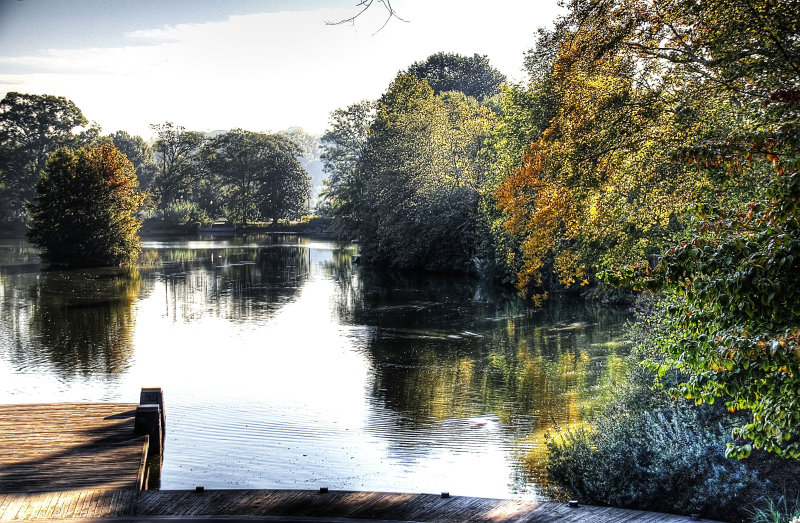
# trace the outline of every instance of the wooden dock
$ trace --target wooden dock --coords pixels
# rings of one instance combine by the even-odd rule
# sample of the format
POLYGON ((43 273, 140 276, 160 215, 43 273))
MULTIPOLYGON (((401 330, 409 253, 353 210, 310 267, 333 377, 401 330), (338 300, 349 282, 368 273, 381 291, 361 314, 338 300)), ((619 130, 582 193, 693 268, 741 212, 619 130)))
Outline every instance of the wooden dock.
POLYGON ((572 507, 561 503, 464 497, 443 498, 438 495, 339 491, 320 493, 315 491, 277 490, 155 491, 114 490, 110 491, 73 491, 38 494, 0 494, 0 521, 24 521, 48 519, 93 519, 122 518, 126 521, 151 521, 158 518, 181 519, 245 519, 301 522, 393 521, 442 523, 479 522, 508 523, 623 523, 685 523, 691 520, 688 516, 591 506, 572 507))
POLYGON ((107 404, 62 404, 0 405, 0 493, 60 491, 94 489, 136 489, 141 487, 145 473, 145 443, 149 437, 134 435, 134 421, 137 404, 107 404))
POLYGON ((591 506, 572 507, 566 504, 516 499, 494 499, 441 495, 374 492, 285 490, 212 490, 172 491, 144 490, 149 476, 148 450, 156 446, 159 467, 165 422, 161 389, 142 389, 140 404, 72 404, 0 405, 0 521, 17 521, 79 519, 118 519, 128 521, 164 518, 226 519, 258 519, 274 521, 380 521, 453 523, 467 521, 484 522, 683 523, 690 520, 688 516, 591 506), (147 431, 147 435, 135 435, 135 426, 139 432, 147 431))

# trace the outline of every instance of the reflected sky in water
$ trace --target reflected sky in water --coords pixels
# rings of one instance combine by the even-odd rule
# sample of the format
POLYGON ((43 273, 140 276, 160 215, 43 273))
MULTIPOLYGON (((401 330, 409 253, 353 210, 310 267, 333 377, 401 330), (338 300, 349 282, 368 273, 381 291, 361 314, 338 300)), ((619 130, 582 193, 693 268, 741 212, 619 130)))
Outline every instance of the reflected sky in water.
POLYGON ((509 294, 461 277, 384 274, 351 265, 352 247, 290 236, 145 241, 138 270, 52 270, 41 265, 35 251, 23 241, 0 240, 0 403, 75 401, 137 401, 141 386, 161 386, 165 392, 168 430, 161 488, 319 488, 450 493, 492 497, 535 496, 544 430, 577 422, 622 371, 627 345, 621 339, 626 317, 618 311, 556 300, 536 310, 509 294))

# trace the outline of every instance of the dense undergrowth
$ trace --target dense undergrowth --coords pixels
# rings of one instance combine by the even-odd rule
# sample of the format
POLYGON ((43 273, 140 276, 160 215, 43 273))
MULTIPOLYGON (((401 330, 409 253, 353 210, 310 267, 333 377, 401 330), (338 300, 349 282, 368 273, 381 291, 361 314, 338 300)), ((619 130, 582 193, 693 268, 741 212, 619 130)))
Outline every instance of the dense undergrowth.
POLYGON ((720 403, 699 405, 670 395, 668 389, 680 381, 681 376, 671 374, 659 379, 643 361, 652 363, 660 357, 653 341, 664 328, 656 321, 661 309, 657 306, 648 312, 642 312, 633 333, 636 344, 631 356, 631 370, 625 382, 615 384, 614 398, 586 423, 575 429, 558 430, 549 434, 547 468, 549 494, 558 499, 577 499, 584 503, 684 514, 697 514, 718 520, 787 523, 800 516, 800 505, 795 499, 800 491, 800 462, 764 452, 755 452, 747 459, 726 458, 726 445, 732 442, 731 429, 741 422, 741 413, 731 414, 720 403))

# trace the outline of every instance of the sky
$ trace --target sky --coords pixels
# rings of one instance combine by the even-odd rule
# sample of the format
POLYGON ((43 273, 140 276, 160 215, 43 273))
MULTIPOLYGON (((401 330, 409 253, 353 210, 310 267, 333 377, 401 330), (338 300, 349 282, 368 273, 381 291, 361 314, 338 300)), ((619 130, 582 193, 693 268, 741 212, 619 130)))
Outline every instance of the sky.
POLYGON ((278 131, 296 125, 315 135, 325 132, 331 112, 365 99, 378 99, 398 72, 438 51, 487 55, 491 64, 513 80, 523 80, 523 54, 535 44, 537 28, 550 26, 558 13, 557 0, 392 0, 391 4, 402 20, 392 19, 384 26, 387 11, 378 1, 352 24, 326 25, 358 14, 358 0, 0 0, 0 97, 11 91, 62 96, 75 102, 89 120, 98 123, 106 134, 121 130, 151 138, 150 125, 170 121, 191 130, 205 131, 241 128, 253 131, 278 131))

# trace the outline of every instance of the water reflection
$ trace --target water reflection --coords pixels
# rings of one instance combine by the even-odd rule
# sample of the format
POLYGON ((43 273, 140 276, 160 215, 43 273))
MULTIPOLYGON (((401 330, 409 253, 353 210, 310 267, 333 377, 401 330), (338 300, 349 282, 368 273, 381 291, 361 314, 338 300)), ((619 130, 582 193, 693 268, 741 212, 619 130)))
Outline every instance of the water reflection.
POLYGON ((31 288, 29 306, 31 311, 30 328, 32 337, 36 339, 40 354, 45 354, 54 367, 68 375, 77 372, 88 374, 96 372, 114 374, 124 372, 133 353, 132 333, 135 327, 132 305, 139 292, 141 278, 137 271, 122 271, 115 268, 90 271, 50 271, 41 273, 31 288))
POLYGON ((352 264, 353 249, 291 236, 265 236, 219 240, 171 239, 145 242, 137 275, 105 270, 79 271, 44 271, 35 252, 22 241, 0 247, 0 402, 51 401, 135 401, 140 386, 161 385, 166 393, 170 422, 162 479, 162 488, 314 488, 318 485, 341 489, 438 492, 487 496, 536 493, 543 435, 549 427, 578 423, 621 371, 627 347, 621 340, 624 314, 571 301, 551 301, 544 309, 535 309, 512 294, 473 280, 446 276, 385 274, 352 264))
POLYGON ((5 352, 10 363, 20 369, 51 369, 63 378, 78 374, 87 375, 95 373, 116 374, 124 372, 133 353, 132 334, 135 322, 131 306, 139 294, 141 279, 137 271, 114 269, 82 270, 48 270, 41 264, 36 251, 23 242, 11 242, 0 247, 0 315, 3 325, 0 331, 0 354, 5 352))
POLYGON ((165 316, 177 321, 190 321, 209 316, 235 320, 267 319, 297 295, 310 274, 309 249, 295 243, 286 243, 286 236, 267 237, 257 244, 243 243, 239 244, 199 242, 146 242, 142 260, 143 265, 152 267, 153 280, 163 284, 158 292, 163 292, 165 316))
POLYGON ((373 409, 390 409, 397 413, 389 431, 380 414, 373 417, 381 423, 373 427, 375 433, 390 438, 398 455, 408 454, 408 447, 417 447, 420 452, 430 451, 438 440, 458 440, 460 446, 493 438, 502 442, 501 447, 525 462, 525 471, 516 470, 510 486, 515 493, 526 489, 526 484, 543 476, 542 450, 546 430, 559 426, 567 426, 580 422, 617 379, 624 375, 627 344, 622 338, 626 316, 620 311, 566 299, 550 301, 544 309, 534 309, 509 292, 485 286, 482 281, 442 276, 390 276, 364 269, 346 271, 346 264, 330 268, 338 286, 337 312, 342 322, 372 327, 367 346, 374 366, 373 409))

